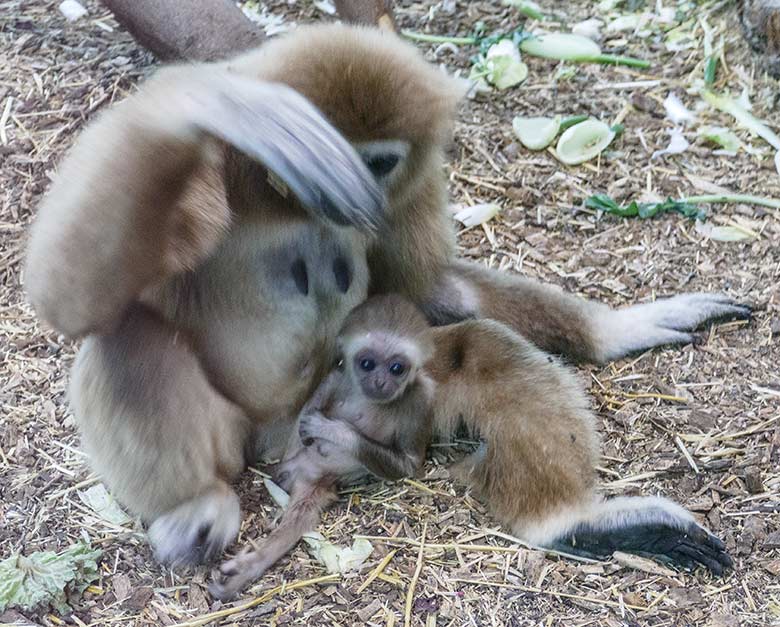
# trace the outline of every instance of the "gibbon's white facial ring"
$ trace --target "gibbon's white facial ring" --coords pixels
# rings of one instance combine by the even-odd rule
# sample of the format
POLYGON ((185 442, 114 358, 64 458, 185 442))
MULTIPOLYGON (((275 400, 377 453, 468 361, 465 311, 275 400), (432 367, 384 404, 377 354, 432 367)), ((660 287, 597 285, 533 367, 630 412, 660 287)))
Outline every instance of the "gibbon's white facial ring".
POLYGON ((411 149, 409 142, 402 140, 377 140, 357 143, 354 147, 381 187, 386 189, 396 180, 411 149))

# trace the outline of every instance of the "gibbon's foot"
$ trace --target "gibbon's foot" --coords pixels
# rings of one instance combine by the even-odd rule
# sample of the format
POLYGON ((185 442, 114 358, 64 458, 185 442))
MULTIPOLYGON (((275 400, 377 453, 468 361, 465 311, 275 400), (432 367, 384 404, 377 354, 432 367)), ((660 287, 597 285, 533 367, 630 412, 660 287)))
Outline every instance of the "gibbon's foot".
POLYGON ((753 309, 721 294, 690 293, 610 311, 598 325, 601 331, 598 346, 602 346, 602 360, 607 361, 635 352, 665 345, 690 343, 694 338, 692 332, 705 324, 727 319, 750 319, 753 309))
POLYGON ((718 577, 734 565, 726 551, 723 542, 698 524, 688 512, 678 505, 662 497, 616 497, 597 504, 576 523, 559 533, 557 539, 545 546, 566 553, 599 559, 609 558, 615 551, 620 551, 653 558, 665 563, 692 570, 703 565, 718 577))
POLYGON ((159 562, 175 566, 208 562, 217 558, 238 534, 241 518, 239 500, 235 492, 225 485, 181 505, 154 520, 148 529, 148 535, 154 550, 155 557, 159 562))

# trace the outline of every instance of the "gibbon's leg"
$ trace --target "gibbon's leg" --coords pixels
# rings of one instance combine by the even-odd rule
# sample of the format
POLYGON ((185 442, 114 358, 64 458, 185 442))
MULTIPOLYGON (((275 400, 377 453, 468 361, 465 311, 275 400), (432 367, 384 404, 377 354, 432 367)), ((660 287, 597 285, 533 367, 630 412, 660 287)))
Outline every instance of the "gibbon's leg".
POLYGON ((454 434, 462 420, 484 443, 457 467, 461 475, 503 524, 507 524, 518 537, 536 546, 593 557, 606 557, 616 550, 645 554, 685 567, 702 564, 718 574, 731 564, 721 542, 696 523, 687 511, 666 499, 653 497, 627 497, 605 500, 596 494, 596 467, 599 446, 594 417, 588 408, 587 399, 572 372, 501 323, 490 320, 475 320, 432 329, 436 350, 425 368, 437 383, 434 416, 436 432, 446 437, 454 434))
POLYGON ((132 305, 115 331, 103 336, 93 335, 84 342, 74 366, 70 391, 72 408, 93 468, 102 476, 115 498, 150 525, 149 536, 158 560, 168 563, 196 562, 215 557, 236 537, 240 523, 239 500, 229 483, 244 467, 244 445, 252 430, 244 413, 211 388, 185 337, 168 326, 157 315, 140 305, 132 305))
POLYGON ((237 150, 262 163, 279 178, 312 214, 339 224, 350 224, 370 230, 380 222, 385 201, 374 178, 352 147, 304 97, 286 86, 254 80, 229 73, 225 68, 205 64, 162 69, 136 94, 104 113, 80 135, 41 207, 31 233, 26 270, 26 289, 40 316, 58 330, 73 337, 110 330, 143 289, 183 269, 192 268, 214 250, 231 221, 222 180, 225 149, 237 150), (194 192, 202 203, 180 202, 185 194, 194 192))
POLYGON ((556 287, 509 273, 492 270, 464 261, 455 261, 442 275, 432 297, 422 305, 433 324, 445 324, 470 318, 490 318, 503 322, 544 350, 580 361, 603 363, 632 353, 663 345, 686 343, 693 341, 692 331, 705 324, 720 319, 748 319, 752 313, 750 308, 720 294, 689 293, 617 309, 567 293, 556 287))

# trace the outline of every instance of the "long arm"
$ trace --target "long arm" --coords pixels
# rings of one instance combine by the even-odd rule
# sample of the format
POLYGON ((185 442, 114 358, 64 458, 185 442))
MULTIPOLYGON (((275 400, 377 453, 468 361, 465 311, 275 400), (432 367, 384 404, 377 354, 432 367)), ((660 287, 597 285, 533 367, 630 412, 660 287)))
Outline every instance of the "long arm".
POLYGON ((231 218, 222 181, 224 152, 228 145, 271 169, 314 215, 339 223, 371 228, 380 220, 384 200, 373 178, 353 149, 307 100, 289 88, 229 74, 218 66, 198 65, 163 69, 134 96, 107 112, 80 136, 42 205, 31 235, 26 271, 26 289, 39 314, 61 332, 74 336, 111 329, 143 289, 176 272, 192 267, 210 254, 228 227, 231 218))
POLYGON ((436 349, 426 368, 435 382, 434 425, 440 437, 451 437, 465 425, 483 444, 455 468, 455 474, 472 486, 474 494, 484 499, 491 512, 520 538, 533 545, 564 552, 603 558, 618 550, 646 555, 690 569, 702 564, 718 575, 732 564, 722 543, 699 525, 685 509, 660 497, 622 497, 604 501, 596 492, 596 466, 599 456, 595 422, 585 395, 573 373, 506 326, 491 320, 473 320, 431 330, 436 349))

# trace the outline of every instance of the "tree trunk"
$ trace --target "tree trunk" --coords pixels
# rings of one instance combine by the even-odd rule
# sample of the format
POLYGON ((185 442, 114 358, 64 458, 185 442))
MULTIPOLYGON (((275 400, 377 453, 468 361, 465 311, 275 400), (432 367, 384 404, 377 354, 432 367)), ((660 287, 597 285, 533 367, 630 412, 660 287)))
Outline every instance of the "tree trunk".
POLYGON ((755 51, 761 56, 763 64, 769 73, 780 79, 780 0, 738 0, 739 15, 746 40, 755 51))
MULTIPOLYGON (((265 39, 263 31, 250 21, 236 5, 233 0, 102 0, 103 4, 113 13, 117 20, 141 44, 161 60, 213 61, 226 58, 239 52, 255 47, 265 39)), ((390 0, 336 0, 336 5, 341 16, 346 21, 358 23, 377 24, 381 27, 395 29, 390 0)))

